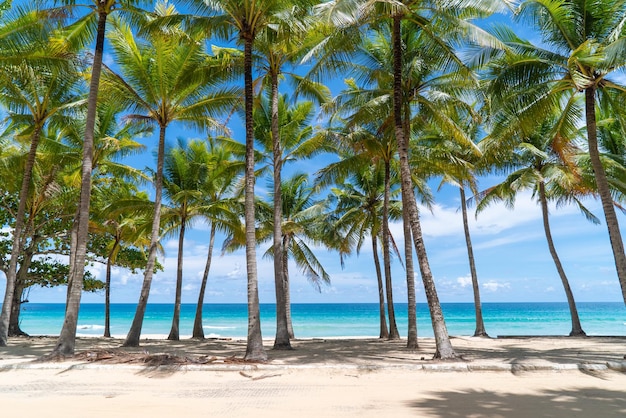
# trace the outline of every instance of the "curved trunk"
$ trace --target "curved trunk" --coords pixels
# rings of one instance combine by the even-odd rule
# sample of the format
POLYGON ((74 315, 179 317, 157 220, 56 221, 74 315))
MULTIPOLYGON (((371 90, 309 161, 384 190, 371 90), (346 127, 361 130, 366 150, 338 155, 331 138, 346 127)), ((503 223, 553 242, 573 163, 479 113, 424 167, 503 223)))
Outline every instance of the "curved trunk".
POLYGON ((283 243, 283 265, 282 263, 283 271, 283 277, 285 300, 285 307, 287 327, 290 339, 295 338, 291 314, 290 284, 289 270, 288 265, 288 249, 290 244, 290 240, 289 236, 285 236, 283 243))
POLYGON ((25 225, 26 205, 28 198, 33 168, 35 164, 37 150, 40 140, 42 126, 36 124, 31 140, 29 152, 25 166, 19 197, 19 202, 15 222, 15 227, 13 232, 12 247, 8 270, 6 274, 6 285, 2 310, 0 317, 0 346, 6 346, 9 333, 9 326, 17 278, 17 269, 18 259, 22 251, 22 233, 25 225))
POLYGON ((107 261, 106 269, 105 286, 105 320, 104 337, 111 337, 110 330, 110 294, 111 278, 112 262, 112 258, 119 244, 119 240, 116 236, 116 240, 108 256, 107 261))
POLYGON ((592 166, 605 217, 619 281, 621 288, 624 302, 626 305, 626 256, 624 252, 624 247, 615 210, 614 205, 605 171, 600 159, 597 137, 597 129, 595 109, 595 87, 590 87, 585 90, 585 110, 589 153, 592 166))
POLYGON ((244 44, 244 90, 246 154, 245 159, 245 207, 244 207, 246 247, 248 317, 248 328, 246 353, 244 359, 252 361, 264 361, 268 359, 263 344, 261 329, 256 254, 255 215, 254 199, 255 175, 253 115, 252 52, 253 34, 244 32, 243 36, 244 44))
POLYGON ((75 251, 70 250, 74 255, 74 259, 70 267, 69 287, 64 322, 57 344, 51 355, 56 356, 70 356, 74 354, 75 346, 76 331, 83 285, 83 279, 87 248, 89 215, 90 207, 91 179, 93 163, 94 130, 96 117, 99 82, 101 73, 107 15, 105 11, 99 11, 96 41, 89 91, 85 131, 83 145, 83 155, 80 200, 78 210, 75 251))
POLYGON ((150 246, 140 295, 131 327, 123 344, 124 347, 138 347, 145 313, 147 306, 156 259, 157 248, 159 240, 163 182, 163 172, 165 148, 165 140, 166 126, 160 126, 158 150, 157 155, 157 166, 155 190, 155 204, 152 225, 150 246))
POLYGON ((403 212, 404 251, 405 249, 405 264, 407 285, 408 317, 407 349, 418 349, 418 333, 417 328, 416 305, 415 278, 413 259, 413 254, 412 239, 410 225, 407 218, 403 212))
POLYGON ((408 159, 408 141, 404 135, 401 112, 402 106, 402 78, 401 74, 402 60, 401 25, 402 15, 396 14, 393 18, 393 28, 392 33, 394 77, 393 91, 394 129, 399 150, 403 208, 409 221, 429 308, 436 344, 435 358, 448 359, 455 359, 457 356, 451 344, 430 268, 423 240, 417 205, 413 191, 413 187, 408 159))
POLYGON ((211 224, 209 247, 208 252, 207 259, 202 279, 196 310, 193 329, 192 338, 199 339, 204 339, 204 336, 202 320, 204 300, 211 264, 216 230, 214 223, 211 224))
POLYGON ((480 297, 479 285, 477 275, 473 250, 469 228, 467 213, 467 209, 466 198, 463 185, 459 188, 460 192, 462 214, 464 231, 467 249, 471 275, 474 300, 476 324, 474 335, 476 337, 488 337, 484 324, 482 313, 482 307, 480 297))
POLYGON ((177 341, 180 339, 179 330, 182 290, 183 270, 183 247, 186 223, 186 219, 183 215, 181 219, 181 227, 179 237, 177 264, 177 277, 175 295, 175 300, 173 317, 171 329, 167 339, 177 341))
POLYGON ((542 180, 539 184, 539 195, 541 206, 544 229, 549 248, 550 253, 553 259, 566 294, 570 312, 572 325, 572 329, 569 335, 572 336, 586 336, 586 333, 582 329, 573 294, 571 290, 570 285, 555 248, 552 237, 549 222, 548 206, 545 191, 545 185, 542 180))
POLYGON ((276 297, 276 334, 273 348, 279 350, 286 350, 291 349, 289 330, 288 328, 286 307, 287 301, 287 296, 285 287, 286 281, 284 277, 283 254, 287 250, 283 247, 282 226, 283 217, 282 212, 281 177, 282 163, 282 154, 279 129, 278 100, 278 74, 272 70, 271 77, 271 130, 273 146, 273 191, 274 195, 273 208, 274 227, 273 231, 275 291, 276 297))
POLYGON ((389 162, 385 162, 383 211, 382 218, 383 257, 387 303, 387 308, 389 320, 389 334, 388 339, 392 340, 400 338, 395 317, 395 313, 393 297, 391 270, 390 243, 389 220, 390 183, 390 166, 389 162))
POLYGON ((29 335, 20 328, 20 321, 21 305, 27 301, 23 300, 24 291, 24 287, 23 280, 20 280, 20 272, 18 272, 18 276, 13 297, 13 301, 10 319, 9 323, 9 327, 8 336, 10 337, 23 336, 28 337, 29 335))
POLYGON ((380 333, 379 338, 384 339, 389 339, 389 332, 387 326, 385 308, 385 292, 382 277, 382 272, 381 270, 377 247, 377 238, 375 234, 372 234, 372 250, 376 273, 378 286, 379 304, 380 333))

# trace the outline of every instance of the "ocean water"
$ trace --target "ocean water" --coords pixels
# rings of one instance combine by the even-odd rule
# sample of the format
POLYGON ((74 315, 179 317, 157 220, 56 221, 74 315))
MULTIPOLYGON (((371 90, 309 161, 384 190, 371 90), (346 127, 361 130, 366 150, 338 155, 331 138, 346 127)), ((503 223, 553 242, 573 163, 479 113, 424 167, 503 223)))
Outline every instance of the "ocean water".
MULTIPOLYGON (((292 317, 296 338, 335 337, 377 337, 379 333, 378 304, 292 304, 292 317)), ((483 315, 487 331, 491 336, 514 335, 567 335, 572 330, 567 303, 483 303, 483 315)), ((588 335, 613 335, 626 336, 626 308, 623 303, 588 303, 577 304, 583 328, 588 335)), ((206 337, 225 337, 244 338, 247 333, 247 306, 243 304, 205 304, 204 309, 203 324, 206 337)), ((21 329, 31 335, 59 335, 64 317, 64 304, 32 304, 23 305, 21 320, 21 329)), ((475 327, 474 308, 472 303, 445 303, 442 307, 450 336, 472 336, 475 327)), ((148 304, 142 331, 142 337, 166 336, 170 330, 173 311, 173 304, 148 304)), ((82 304, 79 316, 77 334, 85 336, 101 336, 104 329, 104 304, 82 304)), ((111 304, 111 335, 123 338, 127 334, 135 312, 135 304, 111 304)), ((261 304, 262 331, 264 338, 273 338, 275 334, 275 306, 271 304, 261 304)), ((183 304, 181 308, 180 335, 184 337, 191 336, 195 311, 195 304, 183 304)), ((433 337, 427 304, 418 304, 418 337, 433 337)), ((395 304, 398 329, 403 337, 407 335, 407 304, 395 304)))

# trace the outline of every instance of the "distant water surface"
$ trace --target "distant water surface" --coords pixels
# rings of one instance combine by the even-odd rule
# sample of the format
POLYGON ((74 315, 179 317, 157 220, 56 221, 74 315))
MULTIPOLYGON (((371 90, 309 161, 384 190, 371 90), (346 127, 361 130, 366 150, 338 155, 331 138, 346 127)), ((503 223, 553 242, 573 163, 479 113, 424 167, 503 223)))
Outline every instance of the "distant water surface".
MULTIPOLYGON (((295 335, 300 338, 325 337, 377 337, 379 333, 378 304, 292 304, 292 313, 295 335)), ((487 331, 491 336, 506 335, 567 335, 572 330, 567 303, 484 303, 483 314, 487 331)), ((577 304, 583 328, 590 335, 626 335, 626 308, 622 302, 589 302, 577 304)), ((245 337, 247 333, 247 306, 243 304, 205 304, 203 323, 206 337, 245 337)), ((24 305, 22 311, 21 328, 30 335, 58 335, 62 326, 65 306, 61 304, 29 304, 24 305)), ((442 307, 450 335, 461 336, 473 335, 475 326, 474 308, 472 303, 445 303, 442 307)), ((143 336, 163 336, 169 333, 173 311, 173 304, 148 304, 142 332, 143 336)), ((104 304, 82 304, 80 312, 77 331, 79 335, 99 336, 104 332, 104 304)), ((111 304, 111 335, 122 337, 127 333, 135 312, 136 304, 111 304)), ((264 338, 272 338, 275 333, 275 304, 261 304, 262 331, 264 338)), ((195 311, 195 304, 183 304, 181 308, 180 336, 191 336, 195 311)), ((418 304, 418 336, 423 337, 433 337, 427 305, 418 304)), ((405 337, 407 330, 407 304, 396 304, 396 316, 400 333, 405 337)))

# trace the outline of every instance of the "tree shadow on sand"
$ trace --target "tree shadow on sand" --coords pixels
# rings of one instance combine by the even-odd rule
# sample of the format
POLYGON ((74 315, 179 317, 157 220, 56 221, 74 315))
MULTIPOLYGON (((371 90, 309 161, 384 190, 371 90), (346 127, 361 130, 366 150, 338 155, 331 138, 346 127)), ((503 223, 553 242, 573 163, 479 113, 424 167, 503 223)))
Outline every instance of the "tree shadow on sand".
POLYGON ((626 392, 617 390, 606 390, 588 387, 584 388, 557 390, 547 390, 540 394, 529 394, 509 393, 481 390, 453 391, 443 391, 434 393, 428 398, 409 403, 409 407, 414 408, 419 415, 435 418, 454 418, 458 417, 487 418, 512 418, 531 417, 554 418, 587 417, 626 417, 626 392))

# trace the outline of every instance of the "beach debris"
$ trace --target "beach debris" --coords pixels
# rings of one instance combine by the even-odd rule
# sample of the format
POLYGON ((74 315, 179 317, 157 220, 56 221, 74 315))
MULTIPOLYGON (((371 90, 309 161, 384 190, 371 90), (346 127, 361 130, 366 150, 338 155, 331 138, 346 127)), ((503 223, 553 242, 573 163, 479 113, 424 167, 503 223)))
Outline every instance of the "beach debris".
POLYGON ((265 374, 260 376, 256 376, 256 377, 244 372, 245 371, 240 371, 239 374, 254 381, 260 380, 273 377, 278 377, 282 375, 280 374, 265 374))

